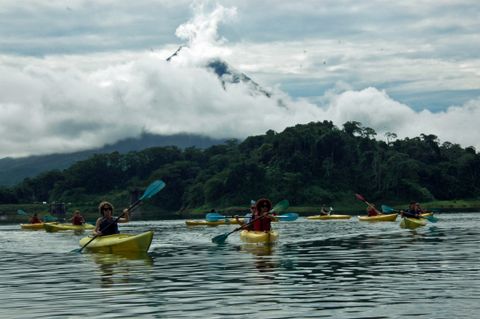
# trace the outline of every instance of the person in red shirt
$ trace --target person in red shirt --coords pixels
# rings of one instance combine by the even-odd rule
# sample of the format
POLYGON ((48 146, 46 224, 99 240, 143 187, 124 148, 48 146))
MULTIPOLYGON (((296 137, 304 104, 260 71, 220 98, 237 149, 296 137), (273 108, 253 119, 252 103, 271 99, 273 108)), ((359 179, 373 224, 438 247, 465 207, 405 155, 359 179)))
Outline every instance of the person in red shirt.
POLYGON ((85 220, 83 216, 81 215, 79 210, 75 210, 74 213, 74 214, 71 219, 72 224, 75 225, 83 225, 85 222, 85 220))
POLYGON ((30 219, 30 224, 33 224, 42 223, 42 220, 38 218, 38 217, 37 213, 34 213, 32 217, 30 219))
POLYGON ((383 214, 375 208, 375 205, 371 204, 367 207, 367 213, 369 217, 373 216, 377 216, 383 214))
POLYGON ((265 198, 262 198, 257 201, 255 205, 255 209, 254 213, 252 217, 253 223, 253 231, 262 231, 267 232, 271 230, 271 224, 272 218, 269 213, 272 208, 272 204, 271 201, 265 198))

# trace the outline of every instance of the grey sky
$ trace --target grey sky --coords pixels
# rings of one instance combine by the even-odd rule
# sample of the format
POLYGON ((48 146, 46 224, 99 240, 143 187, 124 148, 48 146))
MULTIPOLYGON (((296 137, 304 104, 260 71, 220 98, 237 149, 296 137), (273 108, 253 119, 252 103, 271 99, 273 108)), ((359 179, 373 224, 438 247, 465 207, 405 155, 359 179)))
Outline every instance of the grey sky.
POLYGON ((165 134, 181 132, 200 133, 218 137, 243 137, 272 129, 280 131, 287 126, 327 119, 339 126, 350 119, 375 129, 380 139, 385 132, 395 132, 401 137, 434 134, 444 141, 480 148, 480 131, 475 123, 480 117, 480 59, 477 52, 480 39, 480 4, 475 1, 356 1, 352 0, 302 1, 145 1, 108 0, 98 1, 74 0, 1 0, 0 8, 0 157, 70 151, 93 147, 138 134, 144 130, 165 134), (224 90, 215 76, 204 68, 205 61, 218 56, 274 93, 273 100, 253 94, 247 86, 233 85, 224 90), (164 60, 183 44, 189 45, 173 64, 164 60), (287 109, 278 108, 277 99, 287 102, 287 109))

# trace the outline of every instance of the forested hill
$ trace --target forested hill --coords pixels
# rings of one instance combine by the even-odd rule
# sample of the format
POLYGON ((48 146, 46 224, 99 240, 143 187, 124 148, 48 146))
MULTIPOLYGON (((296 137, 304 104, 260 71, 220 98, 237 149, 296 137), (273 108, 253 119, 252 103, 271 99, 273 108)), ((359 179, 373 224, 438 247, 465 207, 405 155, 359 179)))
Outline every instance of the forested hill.
POLYGON ((196 207, 225 207, 235 205, 245 206, 250 200, 266 196, 275 201, 286 198, 293 205, 311 205, 328 204, 344 198, 353 198, 353 193, 360 193, 372 200, 408 201, 413 199, 422 201, 480 197, 480 157, 473 147, 462 148, 458 145, 447 142, 440 144, 436 136, 423 134, 416 138, 397 139, 394 133, 387 133, 388 142, 374 140, 375 131, 356 122, 347 122, 340 128, 327 121, 289 127, 280 133, 269 131, 263 135, 249 137, 240 144, 234 140, 204 149, 193 148, 159 147, 136 152, 100 154, 76 163, 63 171, 51 171, 26 180, 12 188, 5 188, 0 191, 0 203, 42 201, 54 201, 76 202, 97 199, 108 194, 108 198, 123 198, 136 187, 142 188, 155 179, 163 179, 168 186, 148 202, 163 211, 176 211, 196 207))
POLYGON ((11 186, 21 182, 24 178, 33 177, 43 172, 55 169, 63 169, 67 168, 79 160, 84 160, 96 154, 109 153, 116 151, 122 153, 126 153, 130 151, 139 151, 150 147, 174 145, 183 148, 195 146, 199 148, 205 148, 217 144, 221 144, 225 140, 218 139, 214 139, 204 136, 188 134, 180 134, 165 136, 145 133, 137 138, 130 138, 119 141, 113 144, 106 145, 100 148, 70 153, 42 155, 19 158, 4 158, 0 159, 0 185, 7 186, 11 186))

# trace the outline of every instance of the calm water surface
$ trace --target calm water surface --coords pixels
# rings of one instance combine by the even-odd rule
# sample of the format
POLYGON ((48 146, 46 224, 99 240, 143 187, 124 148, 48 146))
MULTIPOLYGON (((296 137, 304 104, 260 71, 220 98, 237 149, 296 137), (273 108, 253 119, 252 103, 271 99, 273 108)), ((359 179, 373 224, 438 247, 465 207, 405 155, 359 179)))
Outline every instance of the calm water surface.
POLYGON ((231 234, 224 245, 212 244, 211 237, 234 230, 235 226, 203 227, 186 227, 183 220, 134 222, 121 226, 121 232, 136 233, 151 229, 156 232, 148 255, 125 257, 72 252, 82 235, 21 230, 19 225, 0 225, 0 318, 322 318, 477 318, 480 307, 479 237, 480 213, 439 214, 440 221, 415 231, 401 229, 398 223, 361 223, 354 218, 345 221, 313 221, 301 218, 294 222, 275 223, 274 227, 280 232, 280 241, 271 247, 241 244, 238 233, 231 234))

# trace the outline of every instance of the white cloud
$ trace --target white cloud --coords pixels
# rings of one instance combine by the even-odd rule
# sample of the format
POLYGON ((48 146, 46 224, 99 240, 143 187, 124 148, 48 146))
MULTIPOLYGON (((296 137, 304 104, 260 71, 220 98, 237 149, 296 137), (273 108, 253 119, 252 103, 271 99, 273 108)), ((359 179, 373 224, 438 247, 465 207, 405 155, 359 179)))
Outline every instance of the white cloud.
MULTIPOLYGON (((445 38, 421 44, 415 37, 401 41, 378 38, 378 25, 365 26, 374 36, 368 41, 364 33, 356 41, 354 36, 335 38, 331 36, 315 38, 310 31, 304 36, 266 41, 249 40, 248 35, 233 43, 220 36, 219 29, 226 22, 242 29, 248 6, 240 2, 238 8, 215 5, 208 8, 198 3, 193 7, 194 16, 186 22, 171 28, 188 45, 169 63, 164 60, 179 47, 173 42, 163 43, 154 49, 102 51, 84 53, 48 55, 42 58, 9 54, 0 55, 0 135, 0 157, 72 151, 94 147, 139 134, 144 130, 162 134, 183 132, 200 133, 215 137, 243 137, 263 133, 269 129, 280 131, 288 126, 313 121, 331 120, 339 127, 347 121, 357 121, 376 130, 380 139, 385 132, 395 132, 400 137, 413 137, 423 133, 436 135, 442 140, 480 149, 480 133, 474 121, 479 118, 480 99, 474 98, 438 112, 418 110, 392 97, 399 94, 457 90, 480 90, 479 81, 480 59, 470 55, 441 58, 434 55, 441 49, 452 53, 445 38), (275 92, 273 98, 251 93, 251 88, 242 84, 228 85, 225 91, 215 74, 204 67, 205 62, 212 57, 221 57, 265 87, 275 92), (279 107, 277 99, 282 100, 287 107, 279 107), (310 84, 316 88, 304 95, 310 84)), ((283 3, 271 8, 273 16, 287 17, 292 13, 319 15, 326 19, 329 12, 342 12, 342 8, 333 4, 335 10, 308 10, 308 6, 283 3)), ((456 45, 468 47, 466 43, 475 39, 475 35, 466 33, 454 39, 456 45)), ((449 15, 449 25, 471 28, 475 23, 468 19, 462 25, 449 15)), ((86 17, 85 1, 72 2, 70 9, 80 11, 86 17)), ((102 42, 102 37, 75 34, 74 39, 90 37, 89 43, 102 42)), ((426 20, 411 27, 416 30, 430 28, 433 22, 426 20)), ((16 2, 9 2, 3 10, 8 11, 17 6, 16 2)), ((258 18, 256 11, 249 11, 249 22, 258 18)), ((429 11, 431 2, 422 1, 422 10, 429 11)), ((359 12, 367 11, 366 4, 354 8, 359 12)), ((161 6, 175 9, 173 2, 161 6)), ((393 26, 388 26, 388 35, 392 34, 393 26)), ((121 43, 114 36, 111 43, 121 43)), ((268 29, 268 25, 256 25, 260 28, 268 29)), ((130 8, 124 2, 119 8, 130 8)), ((57 9, 61 2, 50 5, 57 9)), ((287 19, 285 25, 295 25, 287 19)))

